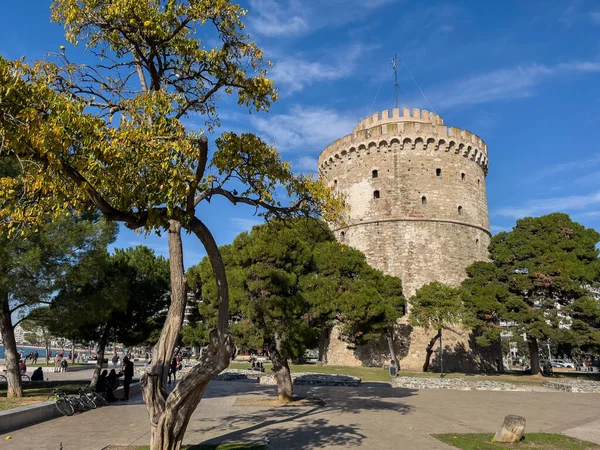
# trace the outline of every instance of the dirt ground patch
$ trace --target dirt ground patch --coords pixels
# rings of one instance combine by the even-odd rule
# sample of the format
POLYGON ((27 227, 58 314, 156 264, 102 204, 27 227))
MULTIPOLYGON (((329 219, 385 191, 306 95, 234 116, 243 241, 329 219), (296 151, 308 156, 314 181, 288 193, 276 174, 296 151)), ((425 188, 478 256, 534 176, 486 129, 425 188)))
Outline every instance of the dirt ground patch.
POLYGON ((247 395, 249 396, 241 396, 237 397, 234 406, 245 407, 305 407, 324 406, 325 402, 317 398, 310 398, 296 397, 290 402, 283 402, 271 396, 247 395))

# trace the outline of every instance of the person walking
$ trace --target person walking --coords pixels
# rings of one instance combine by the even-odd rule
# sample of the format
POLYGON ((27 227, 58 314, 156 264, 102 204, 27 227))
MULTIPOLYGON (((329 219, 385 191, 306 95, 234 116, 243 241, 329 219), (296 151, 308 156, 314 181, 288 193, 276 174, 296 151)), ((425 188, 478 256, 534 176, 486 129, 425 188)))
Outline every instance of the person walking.
POLYGON ((121 400, 125 401, 129 401, 129 396, 130 386, 134 373, 134 365, 130 358, 126 356, 124 358, 124 396, 121 400))
POLYGON ((33 354, 33 358, 32 363, 33 365, 37 364, 38 356, 39 358, 39 354, 36 350, 33 354))
POLYGON ((171 376, 173 377, 173 381, 176 381, 176 374, 178 362, 176 357, 173 357, 169 367, 168 378, 168 383, 171 383, 171 376))

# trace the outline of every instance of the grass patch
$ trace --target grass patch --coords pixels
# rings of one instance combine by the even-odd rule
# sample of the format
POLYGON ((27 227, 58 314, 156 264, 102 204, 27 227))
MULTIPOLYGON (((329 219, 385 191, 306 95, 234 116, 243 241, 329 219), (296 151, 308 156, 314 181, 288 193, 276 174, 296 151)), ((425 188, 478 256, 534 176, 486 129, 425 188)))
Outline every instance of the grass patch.
MULTIPOLYGON (((292 373, 303 372, 307 372, 327 374, 338 374, 354 376, 361 378, 364 382, 390 382, 391 378, 387 370, 375 367, 356 367, 334 366, 327 366, 312 364, 306 364, 298 365, 292 364, 290 367, 292 373)), ((233 362, 228 367, 232 369, 246 369, 250 368, 251 364, 247 363, 233 362)), ((271 374, 272 364, 264 362, 265 374, 271 374)))
MULTIPOLYGON (((571 379, 582 379, 599 380, 598 374, 575 372, 555 372, 554 376, 549 378, 538 375, 534 376, 524 373, 498 374, 494 373, 486 374, 470 374, 457 372, 444 374, 446 378, 461 378, 467 381, 493 381, 525 385, 541 385, 547 381, 553 380, 557 381, 571 379)), ((390 382, 391 378, 387 370, 379 367, 359 367, 336 366, 309 364, 291 364, 290 368, 292 372, 308 372, 328 374, 338 374, 355 376, 360 378, 365 382, 390 382)), ((398 375, 407 377, 428 378, 439 378, 440 374, 436 372, 411 372, 401 370, 398 375)), ((251 363, 233 361, 228 368, 237 369, 247 369, 251 367, 251 363)), ((272 364, 264 362, 265 374, 271 373, 272 364)))
POLYGON ((59 387, 70 395, 76 393, 79 388, 89 385, 89 381, 69 381, 55 381, 23 382, 24 397, 18 398, 7 398, 7 383, 0 383, 0 411, 39 403, 47 401, 53 390, 57 387, 59 387))
POLYGON ((444 434, 432 435, 439 440, 458 449, 467 450, 493 450, 508 449, 531 450, 600 450, 599 445, 558 434, 542 433, 529 433, 525 435, 525 440, 518 443, 498 443, 492 442, 493 434, 483 433, 479 434, 444 434))

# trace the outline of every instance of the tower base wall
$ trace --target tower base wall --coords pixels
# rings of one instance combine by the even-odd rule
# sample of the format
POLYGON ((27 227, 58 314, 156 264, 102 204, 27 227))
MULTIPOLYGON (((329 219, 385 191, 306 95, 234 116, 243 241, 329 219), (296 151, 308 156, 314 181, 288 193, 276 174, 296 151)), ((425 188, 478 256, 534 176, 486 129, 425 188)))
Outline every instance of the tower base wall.
MULTIPOLYGON (((499 344, 488 347, 481 347, 475 344, 473 335, 466 331, 459 328, 454 331, 444 330, 443 335, 444 356, 443 361, 445 372, 463 372, 470 373, 482 371, 492 371, 497 369, 497 359, 501 357, 501 352, 499 344)), ((363 346, 353 347, 340 339, 340 329, 336 326, 332 330, 323 359, 324 364, 339 366, 379 366, 389 363, 391 358, 387 342, 384 338, 363 346)), ((396 354, 400 360, 400 370, 421 371, 426 358, 426 349, 431 339, 435 336, 436 332, 419 327, 412 327, 403 319, 397 325, 395 329, 395 348, 396 354)), ((439 371, 439 339, 435 344, 430 363, 429 371, 439 371)))

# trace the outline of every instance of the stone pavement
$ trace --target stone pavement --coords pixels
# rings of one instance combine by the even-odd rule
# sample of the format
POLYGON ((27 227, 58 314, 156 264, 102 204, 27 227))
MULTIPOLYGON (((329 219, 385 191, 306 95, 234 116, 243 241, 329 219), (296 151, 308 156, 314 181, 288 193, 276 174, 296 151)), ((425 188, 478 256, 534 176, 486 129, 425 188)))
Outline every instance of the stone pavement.
MULTIPOLYGON (((429 435, 433 433, 496 432, 506 414, 518 414, 527 417, 527 431, 563 432, 600 443, 600 429, 598 421, 598 404, 600 394, 579 394, 563 392, 503 392, 485 391, 421 390, 393 388, 381 383, 366 383, 359 387, 325 387, 303 386, 294 387, 296 395, 320 397, 327 404, 322 407, 290 407, 272 408, 235 406, 237 396, 274 394, 274 387, 245 382, 212 382, 189 424, 185 443, 262 442, 268 432, 272 449, 348 449, 360 447, 378 449, 451 449, 429 435)), ((5 441, 6 435, 0 436, 0 448, 10 450, 41 449, 56 450, 61 441, 64 449, 101 449, 110 444, 147 444, 149 439, 147 414, 139 396, 133 401, 43 423, 10 433, 11 439, 5 441)))

